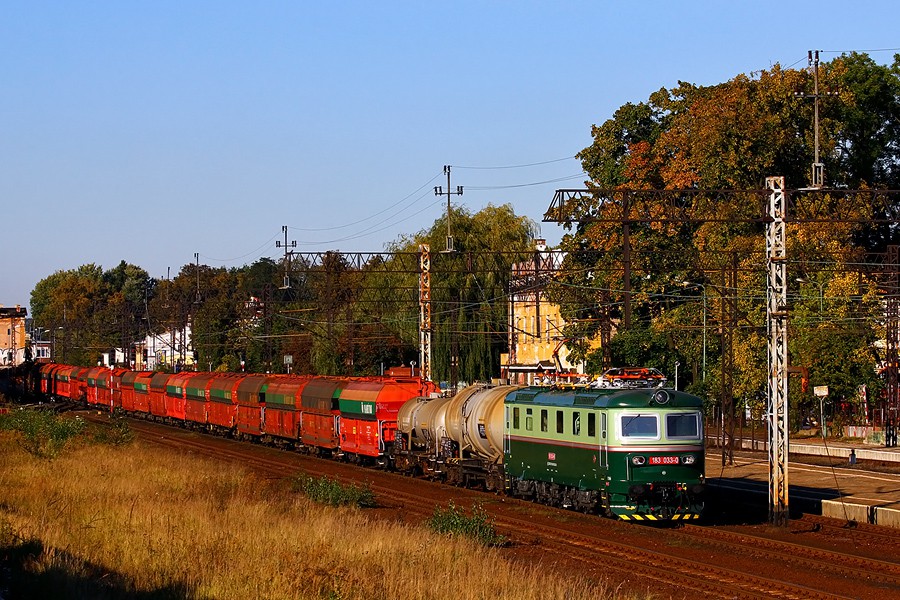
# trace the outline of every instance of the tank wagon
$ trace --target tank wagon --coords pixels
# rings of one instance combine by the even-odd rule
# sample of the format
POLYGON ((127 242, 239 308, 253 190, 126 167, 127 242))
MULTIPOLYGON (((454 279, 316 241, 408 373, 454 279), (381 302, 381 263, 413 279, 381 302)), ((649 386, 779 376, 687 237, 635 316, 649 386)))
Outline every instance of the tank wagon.
POLYGON ((411 399, 401 408, 397 418, 399 431, 392 456, 394 464, 401 471, 429 476, 449 483, 473 485, 554 506, 599 513, 628 520, 682 520, 698 518, 702 512, 705 488, 702 401, 695 396, 667 389, 567 389, 509 386, 472 386, 450 399, 411 399))

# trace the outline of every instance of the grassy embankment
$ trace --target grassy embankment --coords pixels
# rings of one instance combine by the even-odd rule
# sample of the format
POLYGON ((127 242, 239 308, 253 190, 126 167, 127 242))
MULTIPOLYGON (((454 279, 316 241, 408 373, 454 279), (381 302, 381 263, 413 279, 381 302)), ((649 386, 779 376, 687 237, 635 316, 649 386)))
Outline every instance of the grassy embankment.
POLYGON ((116 446, 79 435, 51 460, 25 452, 20 432, 0 431, 0 595, 8 598, 181 598, 422 599, 473 599, 624 598, 573 573, 538 572, 507 561, 499 550, 460 536, 449 538, 425 529, 368 517, 365 509, 325 507, 292 490, 289 482, 269 483, 240 468, 135 442, 116 446))

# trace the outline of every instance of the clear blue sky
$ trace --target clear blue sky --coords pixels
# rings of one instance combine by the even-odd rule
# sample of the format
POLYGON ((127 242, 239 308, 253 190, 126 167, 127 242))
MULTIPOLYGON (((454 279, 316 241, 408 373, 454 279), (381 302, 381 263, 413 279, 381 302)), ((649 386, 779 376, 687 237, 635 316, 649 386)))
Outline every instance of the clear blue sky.
MULTIPOLYGON (((442 165, 453 165, 452 186, 464 185, 464 195, 453 199, 474 212, 489 204, 512 203, 517 213, 539 222, 557 187, 582 187, 581 165, 571 157, 590 143, 590 125, 605 122, 622 103, 644 101, 652 91, 684 81, 709 85, 774 65, 804 67, 807 50, 820 48, 826 61, 841 51, 868 51, 877 62, 890 63, 893 53, 873 50, 900 47, 900 6, 895 1, 743 2, 466 1, 418 2, 38 1, 4 0, 0 5, 0 187, 3 203, 0 305, 27 304, 36 281, 54 272, 93 262, 109 269, 123 259, 162 277, 199 257, 202 264, 236 266, 281 253, 275 246, 284 224, 300 250, 378 251, 401 235, 429 227, 445 208, 431 188, 445 184, 442 165), (471 168, 534 165, 507 169, 471 168)), ((562 237, 557 225, 544 223, 541 232, 553 245, 562 237)))

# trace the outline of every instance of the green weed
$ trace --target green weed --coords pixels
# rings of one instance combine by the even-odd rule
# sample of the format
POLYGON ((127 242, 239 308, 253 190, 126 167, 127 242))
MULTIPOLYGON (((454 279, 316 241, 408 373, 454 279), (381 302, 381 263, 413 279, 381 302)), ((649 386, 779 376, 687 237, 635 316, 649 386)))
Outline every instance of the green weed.
POLYGON ((477 503, 473 504, 471 515, 467 515, 465 511, 450 501, 447 508, 436 506, 433 514, 426 523, 429 528, 439 534, 464 535, 486 546, 502 546, 506 544, 506 538, 496 532, 493 523, 481 505, 477 503))
POLYGON ((42 458, 52 459, 56 457, 70 440, 78 435, 84 430, 85 424, 81 418, 64 418, 50 411, 42 410, 24 410, 20 409, 0 416, 0 429, 12 430, 17 431, 21 434, 20 444, 29 454, 42 458))
POLYGON ((116 446, 122 446, 130 444, 134 440, 135 435, 126 418, 121 413, 117 412, 110 415, 110 425, 98 427, 94 430, 93 437, 94 441, 101 444, 116 446))
POLYGON ((373 507, 377 506, 374 494, 368 485, 362 486, 354 484, 343 484, 335 479, 331 479, 326 476, 314 477, 302 474, 295 477, 292 483, 292 490, 301 492, 314 501, 333 506, 356 506, 362 508, 373 507))

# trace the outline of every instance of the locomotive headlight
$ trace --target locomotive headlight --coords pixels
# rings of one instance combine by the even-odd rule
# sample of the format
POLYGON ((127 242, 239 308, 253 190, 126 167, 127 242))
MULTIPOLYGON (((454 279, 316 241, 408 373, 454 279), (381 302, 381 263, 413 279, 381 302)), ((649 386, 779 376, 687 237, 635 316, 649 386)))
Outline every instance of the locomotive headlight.
POLYGON ((645 464, 646 459, 642 456, 633 456, 631 460, 632 460, 632 464, 638 466, 645 464))
POLYGON ((693 455, 686 455, 682 457, 682 463, 686 465, 691 465, 695 463, 696 459, 697 458, 693 455))

